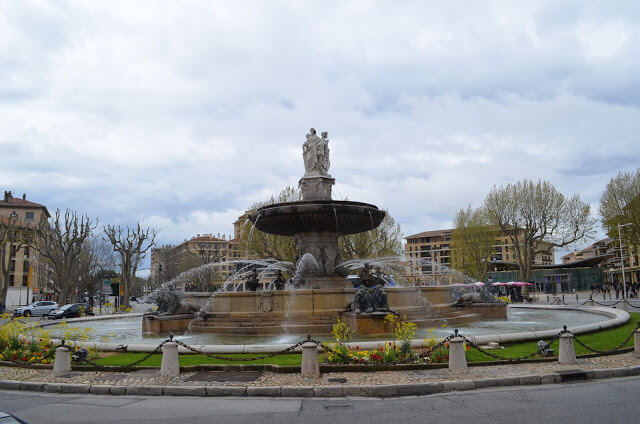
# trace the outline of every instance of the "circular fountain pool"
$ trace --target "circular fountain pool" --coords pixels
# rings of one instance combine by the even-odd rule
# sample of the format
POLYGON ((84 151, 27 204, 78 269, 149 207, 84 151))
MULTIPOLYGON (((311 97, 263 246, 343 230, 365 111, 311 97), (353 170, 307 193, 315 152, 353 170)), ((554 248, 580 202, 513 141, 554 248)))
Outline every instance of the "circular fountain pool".
MULTIPOLYGON (((609 320, 608 316, 587 311, 552 309, 515 308, 509 306, 506 320, 487 320, 477 321, 458 328, 462 334, 473 336, 480 336, 492 334, 518 333, 530 331, 539 331, 559 328, 564 324, 574 327, 600 323, 609 320)), ((69 325, 75 327, 92 329, 90 341, 129 344, 156 344, 166 339, 166 335, 143 335, 141 329, 141 317, 122 318, 96 321, 75 322, 69 325)), ((307 335, 291 334, 260 336, 247 336, 225 335, 206 333, 186 333, 175 337, 188 344, 209 345, 287 344, 298 342, 307 335)), ((435 337, 443 337, 452 333, 452 328, 444 327, 429 329, 419 329, 416 338, 435 337)), ((352 341, 360 341, 379 340, 381 336, 357 337, 352 341)), ((50 326, 53 337, 62 337, 61 332, 50 326)), ((316 336, 320 340, 329 340, 331 336, 316 336)))

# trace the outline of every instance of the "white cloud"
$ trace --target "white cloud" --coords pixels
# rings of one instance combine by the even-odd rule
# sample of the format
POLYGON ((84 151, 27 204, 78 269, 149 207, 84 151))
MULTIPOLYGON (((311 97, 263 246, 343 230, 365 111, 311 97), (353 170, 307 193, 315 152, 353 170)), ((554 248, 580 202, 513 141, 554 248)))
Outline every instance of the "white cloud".
POLYGON ((233 220, 249 205, 297 182, 303 171, 300 147, 309 126, 329 131, 336 196, 374 203, 390 211, 408 234, 448 226, 457 208, 480 204, 491 186, 524 178, 549 180, 565 193, 577 193, 595 205, 608 179, 620 170, 636 169, 640 155, 636 135, 640 133, 639 8, 634 2, 585 6, 582 2, 474 3, 405 2, 401 8, 395 2, 249 2, 160 2, 61 3, 0 1, 0 157, 0 185, 54 208, 70 207, 100 217, 102 223, 144 223, 162 228, 160 242, 178 242, 197 233, 230 232, 233 220))

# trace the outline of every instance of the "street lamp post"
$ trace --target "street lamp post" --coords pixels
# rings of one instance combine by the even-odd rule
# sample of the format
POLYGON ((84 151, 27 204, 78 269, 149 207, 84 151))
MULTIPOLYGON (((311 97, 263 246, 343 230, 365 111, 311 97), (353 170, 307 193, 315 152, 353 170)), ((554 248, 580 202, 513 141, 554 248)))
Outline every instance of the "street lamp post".
POLYGON ((621 236, 621 228, 632 225, 632 223, 630 223, 622 224, 618 223, 619 237, 620 246, 621 258, 621 267, 622 271, 623 287, 623 292, 622 297, 624 300, 627 292, 626 289, 626 281, 625 276, 624 265, 623 248, 621 236))

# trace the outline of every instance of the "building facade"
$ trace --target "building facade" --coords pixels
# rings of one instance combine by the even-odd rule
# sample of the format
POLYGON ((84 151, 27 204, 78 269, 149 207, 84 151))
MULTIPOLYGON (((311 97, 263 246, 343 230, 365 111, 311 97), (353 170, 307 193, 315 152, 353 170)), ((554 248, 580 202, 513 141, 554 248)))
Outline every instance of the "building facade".
MULTIPOLYGON (((416 283, 437 284, 449 284, 454 283, 455 271, 451 269, 452 252, 451 245, 451 237, 453 229, 428 231, 405 237, 405 257, 409 271, 408 279, 416 283)), ((492 270, 512 269, 517 268, 514 247, 508 235, 496 234, 494 249, 491 256, 492 270)), ((533 261, 533 265, 550 265, 555 263, 555 256, 552 248, 549 254, 537 254, 533 261)))
POLYGON ((621 250, 619 238, 608 237, 597 241, 591 245, 583 249, 565 255, 562 259, 564 264, 571 264, 575 262, 593 258, 600 258, 601 260, 597 266, 602 269, 604 284, 640 284, 640 246, 636 244, 626 245, 623 243, 621 250), (624 265, 624 279, 623 276, 623 263, 624 265))
POLYGON ((37 225, 43 220, 49 219, 50 215, 46 206, 27 200, 24 193, 21 198, 14 197, 10 191, 5 191, 3 197, 0 201, 0 220, 3 225, 14 225, 17 232, 13 237, 13 241, 9 241, 2 247, 7 253, 5 263, 9 268, 10 272, 8 277, 9 291, 7 298, 7 306, 11 307, 20 304, 26 304, 30 300, 38 300, 50 298, 53 294, 48 283, 48 277, 49 267, 44 259, 34 249, 30 249, 22 240, 26 230, 37 225))
POLYGON ((160 282, 168 281, 181 273, 205 264, 213 264, 220 263, 220 266, 213 266, 191 276, 186 277, 176 282, 176 288, 185 291, 210 291, 225 282, 236 269, 236 265, 226 263, 241 258, 241 252, 239 238, 217 233, 217 235, 209 234, 198 234, 178 245, 170 245, 152 249, 151 254, 151 279, 160 282))

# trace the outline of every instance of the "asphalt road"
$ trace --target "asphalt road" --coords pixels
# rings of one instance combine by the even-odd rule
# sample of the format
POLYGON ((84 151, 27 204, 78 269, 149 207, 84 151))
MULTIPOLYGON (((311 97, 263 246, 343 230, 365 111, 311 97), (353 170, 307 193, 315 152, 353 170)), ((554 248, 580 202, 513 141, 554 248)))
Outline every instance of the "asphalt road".
POLYGON ((175 424, 202 423, 334 423, 339 422, 362 423, 480 423, 555 423, 640 423, 640 376, 570 384, 494 389, 416 397, 385 399, 357 398, 316 399, 256 398, 217 398, 63 395, 30 392, 0 391, 0 409, 12 413, 30 423, 171 423, 175 424))

